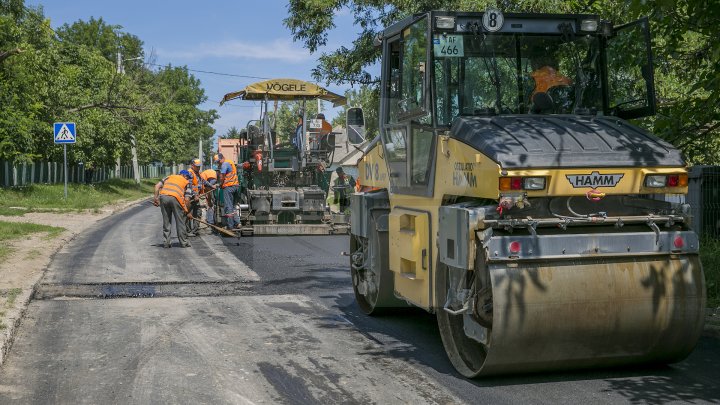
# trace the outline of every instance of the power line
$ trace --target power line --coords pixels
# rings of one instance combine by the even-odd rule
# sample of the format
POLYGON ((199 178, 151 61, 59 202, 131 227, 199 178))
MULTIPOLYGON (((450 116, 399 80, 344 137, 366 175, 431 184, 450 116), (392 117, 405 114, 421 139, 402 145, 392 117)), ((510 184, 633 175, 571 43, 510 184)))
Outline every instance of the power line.
MULTIPOLYGON (((186 70, 193 72, 201 73, 218 75, 222 76, 237 77, 243 78, 262 79, 271 79, 267 77, 262 77, 246 75, 242 75, 216 72, 192 69, 185 67, 186 70)), ((144 64, 161 67, 166 67, 169 65, 164 65, 146 62, 144 64)))
MULTIPOLYGON (((222 104, 225 106, 229 106, 241 108, 260 108, 260 106, 254 103, 252 104, 254 105, 241 105, 229 103, 225 102, 227 103, 222 104)), ((220 101, 208 99, 207 101, 213 102, 216 103, 220 104, 220 101)))
MULTIPOLYGON (((242 75, 209 71, 193 69, 188 68, 185 66, 186 70, 193 72, 223 76, 255 79, 268 80, 272 78, 267 77, 263 77, 247 75, 242 75)), ((59 33, 49 25, 42 25, 48 29, 59 39, 59 33)), ((160 67, 166 67, 169 65, 164 65, 147 62, 144 62, 145 65, 148 65, 160 67)), ((35 11, 24 4, 20 6, 27 12, 31 13, 35 11)))

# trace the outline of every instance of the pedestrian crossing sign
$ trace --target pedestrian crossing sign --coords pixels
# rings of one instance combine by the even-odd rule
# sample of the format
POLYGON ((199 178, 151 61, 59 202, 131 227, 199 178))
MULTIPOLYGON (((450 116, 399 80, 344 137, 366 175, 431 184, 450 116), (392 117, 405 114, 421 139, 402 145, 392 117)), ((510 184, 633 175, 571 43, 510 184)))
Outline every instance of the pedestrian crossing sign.
POLYGON ((57 144, 66 144, 70 143, 72 144, 76 142, 76 128, 75 123, 71 122, 60 122, 58 123, 54 123, 54 142, 57 144))

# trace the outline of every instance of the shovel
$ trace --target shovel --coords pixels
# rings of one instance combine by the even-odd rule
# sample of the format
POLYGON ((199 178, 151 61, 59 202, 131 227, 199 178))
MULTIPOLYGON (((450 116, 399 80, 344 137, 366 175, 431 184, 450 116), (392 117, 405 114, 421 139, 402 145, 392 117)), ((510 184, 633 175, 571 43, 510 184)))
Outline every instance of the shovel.
MULTIPOLYGON (((192 220, 198 221, 198 222, 210 227, 223 234, 227 236, 236 237, 238 235, 234 233, 225 229, 209 223, 205 221, 198 218, 191 216, 187 217, 192 220)), ((152 201, 148 201, 149 203, 154 205, 152 201)))
POLYGON ((234 233, 225 229, 209 223, 205 221, 191 216, 190 219, 198 221, 200 223, 210 227, 227 236, 236 237, 238 236, 234 233))

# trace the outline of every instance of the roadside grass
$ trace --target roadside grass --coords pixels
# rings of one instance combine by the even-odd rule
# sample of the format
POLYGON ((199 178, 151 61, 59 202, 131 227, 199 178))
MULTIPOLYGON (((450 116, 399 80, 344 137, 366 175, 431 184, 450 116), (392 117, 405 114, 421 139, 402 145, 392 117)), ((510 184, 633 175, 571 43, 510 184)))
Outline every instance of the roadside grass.
MULTIPOLYGON (((38 224, 0 221, 0 242, 20 239, 30 234, 43 232, 48 234, 44 237, 50 239, 56 237, 65 230, 64 228, 38 224)), ((0 247, 0 260, 4 259, 12 252, 12 248, 3 243, 0 247)))
POLYGON ((16 208, 9 208, 0 206, 0 216, 21 216, 28 212, 26 209, 16 208))
POLYGON ((720 307, 720 239, 705 237, 701 239, 700 255, 706 280, 707 296, 707 307, 712 308, 716 308, 720 307))
POLYGON ((143 179, 140 185, 135 185, 132 179, 111 179, 104 182, 92 185, 78 184, 68 184, 68 200, 64 200, 64 188, 63 184, 51 185, 38 184, 25 187, 6 189, 0 189, 0 215, 22 215, 27 211, 41 212, 45 211, 56 212, 64 212, 78 210, 92 210, 96 212, 103 206, 123 200, 134 200, 151 196, 157 179, 143 179))
POLYGON ((3 330, 7 328, 7 326, 4 322, 4 318, 6 314, 7 310, 13 308, 18 295, 23 291, 19 288, 14 288, 0 292, 0 300, 4 300, 4 304, 0 305, 0 330, 3 330))

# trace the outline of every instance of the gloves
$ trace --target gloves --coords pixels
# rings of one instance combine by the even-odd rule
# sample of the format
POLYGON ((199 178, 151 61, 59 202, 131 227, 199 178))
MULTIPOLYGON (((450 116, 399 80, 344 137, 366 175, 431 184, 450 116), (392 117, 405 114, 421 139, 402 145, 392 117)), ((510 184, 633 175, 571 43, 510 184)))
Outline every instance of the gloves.
POLYGON ((157 207, 159 206, 159 200, 156 196, 153 201, 153 205, 157 207))

